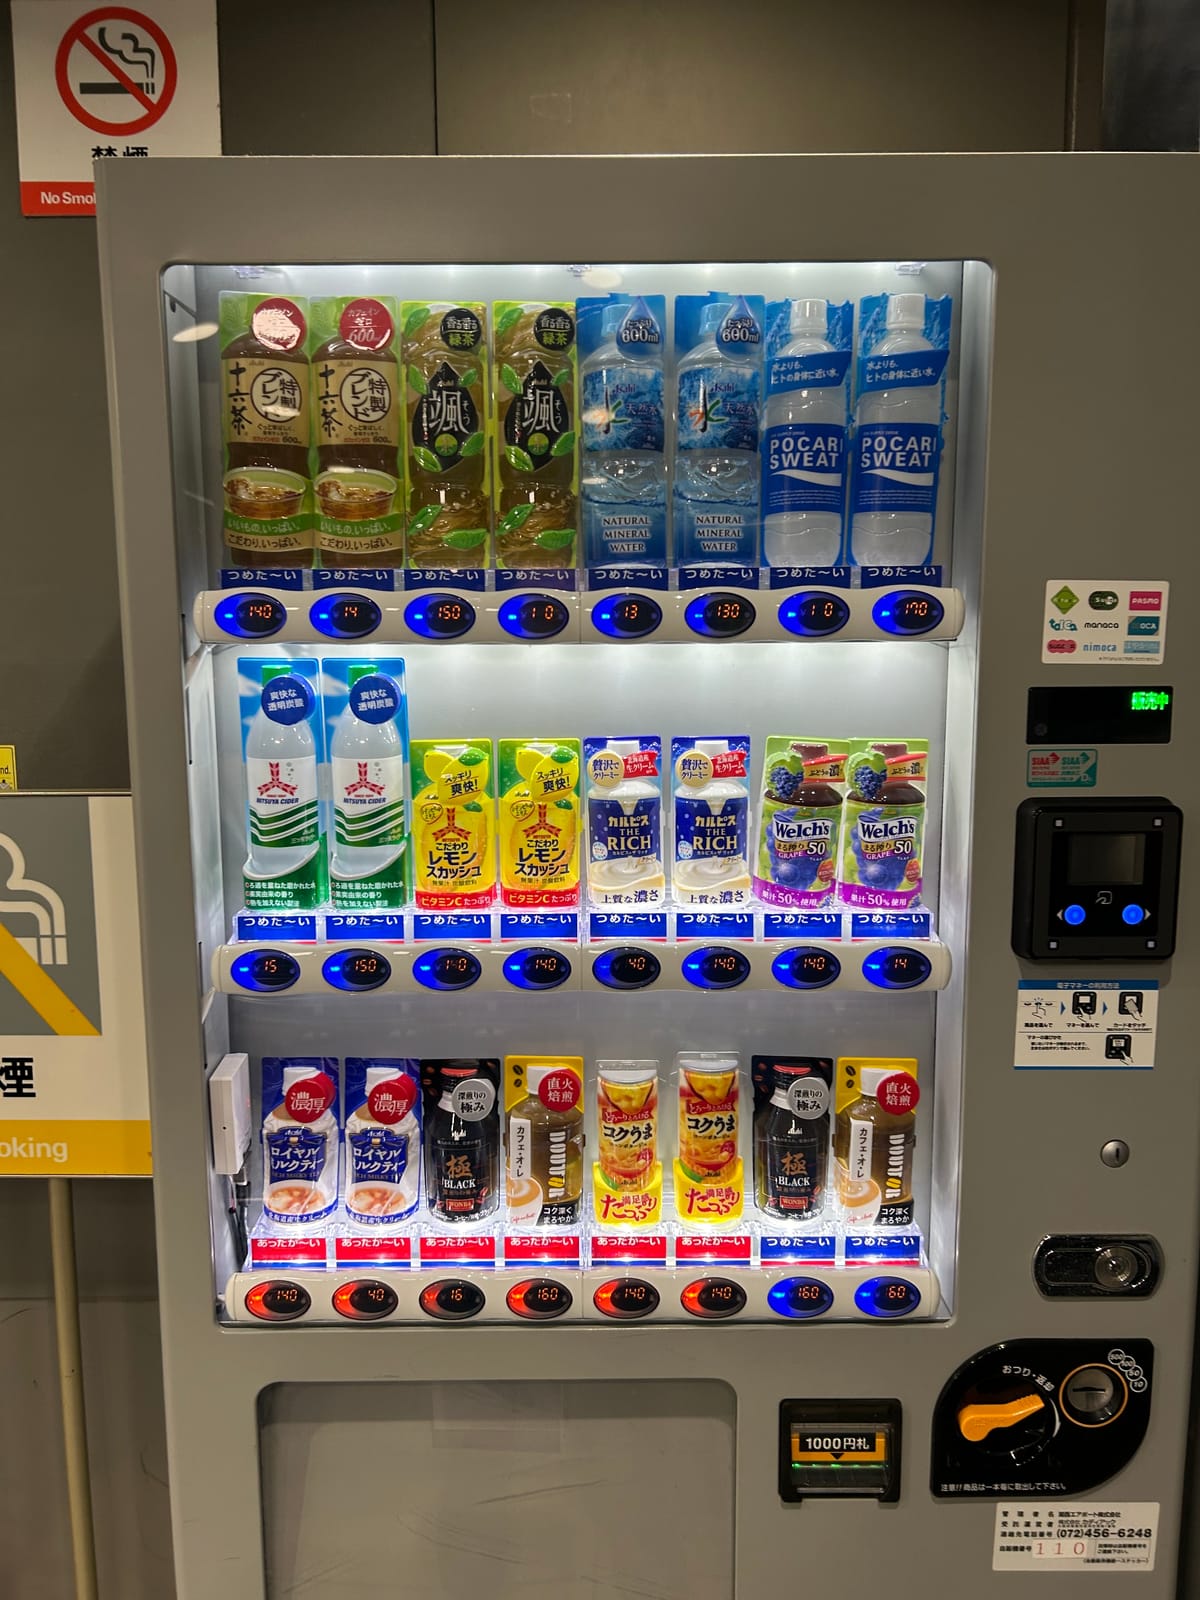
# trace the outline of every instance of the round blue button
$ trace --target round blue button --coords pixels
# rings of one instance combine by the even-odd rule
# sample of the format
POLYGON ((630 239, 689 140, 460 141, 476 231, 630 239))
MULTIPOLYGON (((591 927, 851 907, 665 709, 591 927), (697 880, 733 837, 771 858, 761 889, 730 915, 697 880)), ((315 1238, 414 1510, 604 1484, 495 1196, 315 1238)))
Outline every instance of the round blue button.
POLYGON ((1135 904, 1129 904, 1122 909, 1122 919, 1127 925, 1134 926, 1139 924, 1145 919, 1146 915, 1144 908, 1135 904))
POLYGON ((1069 925, 1078 926, 1085 921, 1087 913, 1081 905, 1073 904, 1065 908, 1062 914, 1063 918, 1069 925))

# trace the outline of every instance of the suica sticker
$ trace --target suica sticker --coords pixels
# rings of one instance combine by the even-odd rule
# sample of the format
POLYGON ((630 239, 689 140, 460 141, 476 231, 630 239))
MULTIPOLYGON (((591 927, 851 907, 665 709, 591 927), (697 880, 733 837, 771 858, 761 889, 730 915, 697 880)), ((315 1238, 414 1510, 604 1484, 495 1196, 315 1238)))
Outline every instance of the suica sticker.
POLYGON ((1060 1502, 1023 1502, 996 1506, 992 1567, 993 1571, 1082 1571, 1110 1573, 1135 1570, 1153 1571, 1160 1506, 1157 1502, 1119 1503, 1073 1501, 1067 1505, 1060 1502))
POLYGON ((1158 981, 1132 978, 1117 980, 1066 980, 1055 983, 1040 979, 1019 981, 1018 990, 1013 1066, 1019 1070, 1150 1070, 1154 1065, 1158 991, 1158 981))

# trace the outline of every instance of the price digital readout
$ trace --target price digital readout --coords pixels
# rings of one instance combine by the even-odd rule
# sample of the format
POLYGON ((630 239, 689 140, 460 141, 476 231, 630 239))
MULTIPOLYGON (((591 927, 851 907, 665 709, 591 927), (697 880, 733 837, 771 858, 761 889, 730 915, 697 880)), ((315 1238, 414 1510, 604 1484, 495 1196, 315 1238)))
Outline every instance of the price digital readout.
POLYGON ((350 949, 337 952, 325 960, 322 970, 325 980, 334 987, 350 992, 367 992, 379 988, 390 979, 392 971, 391 963, 380 952, 368 949, 350 949))
POLYGON ((906 1315, 917 1309, 921 1301, 921 1295, 916 1285, 906 1279, 887 1277, 879 1277, 865 1281, 855 1290, 855 1302, 859 1310, 872 1317, 888 1319, 906 1315))
POLYGON ((571 617, 570 609, 564 601, 552 595, 540 595, 514 596, 499 607, 497 619, 502 629, 512 637, 529 640, 542 640, 554 637, 565 629, 571 617))
POLYGON ((518 988, 536 991, 556 988, 567 982, 572 973, 572 964, 564 953, 545 948, 533 948, 516 951, 505 960, 503 970, 506 981, 518 988))
POLYGON ((654 632, 661 624, 663 615, 661 605, 651 597, 639 594, 624 594, 608 597, 596 602, 590 615, 595 629, 609 637, 621 639, 636 639, 643 638, 654 632))
POLYGON ((466 1280, 449 1279, 437 1281, 428 1285, 421 1291, 419 1302, 422 1312, 436 1319, 450 1322, 467 1320, 479 1314, 486 1306, 486 1298, 483 1291, 476 1285, 466 1280))
POLYGON ((832 952, 816 947, 798 947, 781 952, 772 962, 772 973, 777 981, 787 987, 803 990, 814 990, 826 987, 837 980, 841 971, 840 962, 832 952))
POLYGON ((685 613, 685 623, 691 631, 701 637, 724 639, 737 637, 753 626, 757 615, 755 606, 747 596, 729 592, 718 592, 700 596, 688 604, 685 613))
POLYGON ((828 591, 804 591, 782 600, 778 611, 779 621, 784 628, 800 637, 826 637, 840 631, 849 622, 850 606, 842 596, 828 591))
POLYGON ((389 1285, 379 1280, 361 1280, 340 1285, 335 1291, 333 1297, 333 1307, 338 1314, 351 1321, 371 1321, 386 1317, 396 1310, 399 1302, 395 1290, 389 1285))
POLYGON ((300 978, 300 966, 296 959, 286 952, 269 949, 258 949, 238 956, 233 962, 230 971, 233 979, 241 988, 258 993, 279 993, 293 986, 300 978))
POLYGON ((405 623, 414 633, 432 640, 447 640, 462 637, 474 626, 476 619, 475 607, 461 595, 437 593, 423 595, 409 602, 405 609, 405 623))
POLYGON ((736 1315, 745 1307, 747 1300, 746 1292, 740 1284, 730 1279, 718 1278, 704 1278, 687 1285, 681 1295, 681 1302, 685 1310, 701 1320, 721 1320, 736 1315))
POLYGON ((518 1282, 507 1292, 506 1301, 509 1311, 526 1320, 551 1320, 563 1315, 570 1310, 574 1299, 566 1285, 551 1279, 534 1279, 518 1282))
POLYGON ((345 640, 365 637, 379 627, 382 617, 379 605, 367 595, 330 595, 326 594, 314 602, 309 611, 309 621, 315 629, 327 637, 345 640))
POLYGON ((879 949, 869 954, 863 961, 862 974, 876 987, 892 990, 900 990, 914 988, 928 981, 933 965, 924 953, 914 948, 899 946, 879 949))
POLYGON ((247 1291, 244 1302, 247 1311, 258 1320, 280 1322, 293 1321, 303 1316, 311 1307, 312 1302, 309 1293, 301 1285, 285 1280, 275 1280, 256 1284, 247 1291))
POLYGON ((593 976, 606 987, 617 990, 638 990, 651 986, 661 976, 661 964, 657 956, 647 949, 636 946, 625 946, 600 952, 593 960, 593 976))
POLYGON ((287 606, 272 596, 254 592, 235 592, 226 595, 216 603, 213 614, 216 625, 230 637, 246 639, 264 639, 278 632, 288 620, 287 606))
POLYGON ((931 631, 941 624, 945 614, 944 606, 936 596, 920 591, 897 590, 888 592, 876 601, 872 609, 873 622, 883 631, 896 636, 917 636, 931 631))
POLYGON ((480 978, 482 969, 478 958, 470 951, 456 947, 444 947, 422 952, 414 962, 412 972, 417 981, 427 988, 437 991, 454 991, 468 988, 480 978))
POLYGON ((660 1295, 658 1289, 645 1280, 634 1278, 622 1278, 607 1281, 595 1290, 593 1301, 595 1308, 608 1318, 627 1321, 638 1320, 652 1314, 660 1305, 660 1295))
POLYGON ((695 987, 712 990, 725 990, 739 986, 749 977, 751 970, 750 960, 742 951, 723 946, 712 946, 689 953, 684 959, 681 970, 685 979, 695 987))
POLYGON ((834 1293, 830 1285, 822 1280, 800 1277, 794 1277, 775 1282, 768 1291, 768 1304, 776 1314, 792 1319, 810 1319, 825 1314, 834 1304, 834 1293))

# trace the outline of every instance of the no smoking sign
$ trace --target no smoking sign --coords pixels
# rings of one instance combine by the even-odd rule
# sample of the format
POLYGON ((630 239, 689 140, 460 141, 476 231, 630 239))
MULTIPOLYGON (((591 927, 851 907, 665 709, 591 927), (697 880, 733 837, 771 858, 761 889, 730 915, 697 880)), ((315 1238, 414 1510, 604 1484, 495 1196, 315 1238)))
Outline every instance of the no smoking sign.
POLYGON ((215 4, 208 0, 149 0, 139 9, 115 5, 85 6, 73 0, 13 0, 12 15, 19 139, 22 212, 30 216, 95 214, 92 162, 220 153, 215 4))

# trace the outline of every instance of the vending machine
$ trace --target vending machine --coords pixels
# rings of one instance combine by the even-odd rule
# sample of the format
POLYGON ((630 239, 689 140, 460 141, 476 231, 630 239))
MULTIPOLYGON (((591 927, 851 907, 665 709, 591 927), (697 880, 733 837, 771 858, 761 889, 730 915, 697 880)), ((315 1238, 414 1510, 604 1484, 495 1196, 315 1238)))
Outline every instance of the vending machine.
POLYGON ((1196 1289, 1200 1090, 1179 982, 1198 959, 1197 866, 1181 837, 1199 739, 1197 642, 1180 611, 1200 580, 1192 516, 1194 155, 240 160, 103 162, 97 173, 137 839, 148 1035, 174 1539, 181 1596, 640 1594, 747 1600, 787 1583, 1008 1595, 1022 1571, 1166 1600, 1176 1586, 1196 1289))

